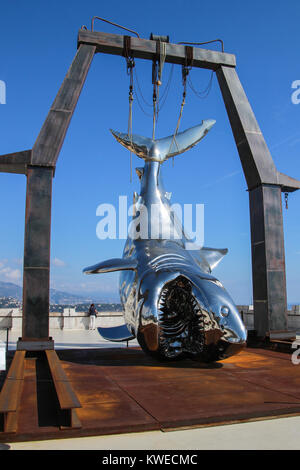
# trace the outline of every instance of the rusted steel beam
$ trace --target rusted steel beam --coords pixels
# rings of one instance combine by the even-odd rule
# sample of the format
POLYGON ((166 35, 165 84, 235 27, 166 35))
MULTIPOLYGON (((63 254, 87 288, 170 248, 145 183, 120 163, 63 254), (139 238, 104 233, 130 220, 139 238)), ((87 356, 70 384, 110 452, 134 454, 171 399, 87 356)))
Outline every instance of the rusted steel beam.
POLYGON ((26 174, 27 165, 31 163, 31 158, 32 150, 25 150, 23 151, 17 152, 9 154, 1 155, 0 158, 0 172, 11 173, 22 174, 26 174))
POLYGON ((278 172, 278 181, 281 186, 281 187, 282 192, 293 192, 299 189, 300 189, 300 181, 294 178, 288 176, 282 173, 278 172))
POLYGON ((254 188, 261 184, 275 184, 280 186, 283 192, 292 192, 300 188, 300 181, 283 174, 277 170, 254 114, 235 69, 229 67, 221 66, 216 73, 232 129, 249 190, 254 188))
POLYGON ((287 305, 285 259, 281 191, 293 191, 300 188, 300 182, 278 172, 248 100, 235 69, 222 66, 216 72, 238 151, 249 190, 251 233, 253 290, 254 316, 255 329, 259 337, 272 336, 276 331, 283 339, 287 334, 287 305))
POLYGON ((235 69, 221 66, 216 73, 232 129, 249 190, 263 183, 272 184, 277 184, 277 170, 263 136, 254 114, 235 69))
POLYGON ((31 162, 33 165, 50 166, 55 166, 58 157, 75 108, 89 69, 92 60, 97 46, 87 45, 80 46, 58 93, 53 103, 46 119, 37 138, 32 150, 32 158, 31 162))
POLYGON ((285 257, 282 212, 282 208, 281 187, 277 185, 262 185, 249 191, 251 231, 252 265, 253 293, 254 315, 254 327, 259 337, 271 336, 277 332, 280 338, 285 338, 288 333, 287 301, 286 284, 285 257))
MULTIPOLYGON (((96 47, 96 53, 100 52, 105 53, 122 56, 124 49, 124 36, 114 34, 99 32, 93 32, 81 29, 78 34, 78 46, 90 44, 96 47)), ((193 67, 198 67, 215 70, 221 65, 225 65, 229 67, 236 67, 235 55, 231 54, 209 50, 197 47, 193 47, 193 67)), ((153 60, 157 56, 156 41, 133 37, 131 37, 131 45, 130 43, 131 54, 136 58, 153 60)), ((184 45, 166 43, 166 55, 165 62, 184 65, 186 64, 186 49, 184 45)))
POLYGON ((50 247, 51 213, 52 183, 54 169, 50 167, 35 167, 30 166, 27 170, 26 206, 25 221, 24 254, 23 289, 23 305, 22 342, 34 339, 48 341, 49 339, 49 286, 50 264, 50 247))

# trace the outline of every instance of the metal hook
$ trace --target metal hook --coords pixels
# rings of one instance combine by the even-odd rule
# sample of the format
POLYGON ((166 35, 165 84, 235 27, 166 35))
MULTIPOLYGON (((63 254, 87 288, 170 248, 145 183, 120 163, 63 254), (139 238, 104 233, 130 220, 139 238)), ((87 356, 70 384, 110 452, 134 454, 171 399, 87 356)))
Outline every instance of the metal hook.
POLYGON ((93 32, 94 27, 94 23, 95 19, 97 19, 115 26, 130 32, 134 34, 139 38, 140 38, 139 34, 136 32, 132 30, 122 26, 110 21, 100 17, 96 16, 95 15, 92 19, 91 24, 91 31, 93 32))
POLYGON ((197 43, 199 42, 178 42, 178 44, 195 45, 203 45, 215 42, 221 42, 222 52, 224 52, 224 44, 222 39, 215 39, 217 40, 213 40, 204 42, 197 43))
POLYGON ((286 211, 288 208, 288 196, 289 196, 288 192, 285 192, 285 203, 286 211))

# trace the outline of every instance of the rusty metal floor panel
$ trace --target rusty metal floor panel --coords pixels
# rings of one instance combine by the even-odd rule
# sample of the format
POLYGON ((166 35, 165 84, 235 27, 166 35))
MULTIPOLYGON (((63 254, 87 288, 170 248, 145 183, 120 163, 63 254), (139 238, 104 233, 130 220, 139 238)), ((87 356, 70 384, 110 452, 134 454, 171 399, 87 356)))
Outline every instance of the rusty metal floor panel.
POLYGON ((215 364, 200 364, 189 360, 167 363, 159 363, 145 355, 140 349, 115 349, 61 350, 57 352, 67 376, 82 405, 77 414, 82 424, 82 429, 60 429, 57 420, 57 407, 55 391, 50 377, 39 359, 32 357, 26 358, 26 367, 17 434, 11 435, 0 433, 0 441, 21 441, 134 432, 160 429, 164 431, 174 428, 221 424, 265 418, 300 414, 300 366, 293 365, 289 354, 260 349, 246 349, 236 356, 215 364))

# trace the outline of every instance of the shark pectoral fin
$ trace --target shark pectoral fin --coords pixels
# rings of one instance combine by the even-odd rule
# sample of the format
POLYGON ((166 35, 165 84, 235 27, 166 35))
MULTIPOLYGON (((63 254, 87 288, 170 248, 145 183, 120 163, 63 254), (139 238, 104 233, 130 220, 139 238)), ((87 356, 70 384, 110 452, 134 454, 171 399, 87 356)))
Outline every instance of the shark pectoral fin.
POLYGON ((128 329, 126 325, 119 325, 121 326, 103 328, 101 327, 97 328, 98 331, 101 336, 105 339, 111 341, 119 342, 122 341, 128 341, 134 339, 135 337, 128 329))
POLYGON ((220 262, 223 258, 228 252, 228 249, 219 249, 204 247, 201 248, 200 253, 201 256, 209 266, 210 270, 212 271, 220 262))
POLYGON ((137 260, 133 258, 113 258, 115 259, 110 259, 99 263, 95 265, 86 268, 82 271, 86 274, 94 274, 110 272, 125 270, 135 270, 137 267, 137 260))

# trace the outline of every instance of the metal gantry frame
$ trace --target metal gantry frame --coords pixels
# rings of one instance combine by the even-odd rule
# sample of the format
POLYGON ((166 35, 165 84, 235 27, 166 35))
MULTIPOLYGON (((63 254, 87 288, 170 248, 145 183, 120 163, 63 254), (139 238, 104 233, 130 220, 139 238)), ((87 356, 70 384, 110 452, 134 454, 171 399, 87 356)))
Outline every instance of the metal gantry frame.
MULTIPOLYGON (((294 191, 300 188, 300 182, 281 173, 277 170, 236 71, 236 57, 231 54, 178 44, 165 43, 165 62, 182 65, 186 64, 188 46, 189 55, 193 55, 193 67, 213 70, 216 74, 228 115, 249 191, 251 232, 254 318, 254 327, 259 338, 288 338, 285 258, 281 193, 294 191)), ((95 53, 103 53, 123 56, 125 39, 128 54, 128 36, 91 31, 84 28, 79 30, 77 52, 54 101, 32 149, 7 155, 0 156, 0 172, 22 173, 27 176, 24 254, 22 337, 18 341, 17 349, 40 350, 54 348, 54 343, 49 336, 49 290, 52 181, 58 157, 82 88, 95 53)), ((157 41, 130 36, 130 55, 135 58, 157 60, 157 41)))

